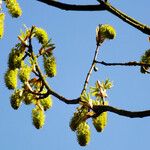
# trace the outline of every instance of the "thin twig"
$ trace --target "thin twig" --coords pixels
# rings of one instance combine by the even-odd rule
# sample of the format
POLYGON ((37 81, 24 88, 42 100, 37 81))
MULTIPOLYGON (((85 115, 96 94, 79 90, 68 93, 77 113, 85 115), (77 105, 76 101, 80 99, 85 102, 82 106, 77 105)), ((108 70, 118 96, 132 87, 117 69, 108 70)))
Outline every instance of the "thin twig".
POLYGON ((99 51, 99 49, 100 45, 97 45, 93 59, 91 66, 87 74, 84 84, 83 89, 81 93, 81 96, 86 89, 89 82, 90 77, 95 66, 95 64, 99 51))
POLYGON ((142 63, 141 63, 134 61, 123 63, 108 63, 104 61, 95 61, 95 63, 97 63, 107 66, 137 66, 146 67, 150 67, 150 64, 142 63))

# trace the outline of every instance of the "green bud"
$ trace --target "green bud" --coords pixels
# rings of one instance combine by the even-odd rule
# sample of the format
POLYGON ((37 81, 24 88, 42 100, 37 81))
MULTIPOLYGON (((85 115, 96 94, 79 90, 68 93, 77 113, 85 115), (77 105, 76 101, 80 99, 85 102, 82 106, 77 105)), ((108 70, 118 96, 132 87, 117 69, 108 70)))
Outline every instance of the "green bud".
POLYGON ((32 117, 33 125, 36 126, 34 127, 38 129, 42 128, 45 122, 45 116, 44 112, 41 108, 37 107, 33 109, 32 112, 32 117))
POLYGON ((85 122, 83 122, 78 126, 77 130, 76 135, 77 133, 77 138, 78 142, 80 145, 81 146, 85 146, 89 143, 90 139, 90 129, 89 125, 85 122))
POLYGON ((10 100, 11 105, 13 109, 17 110, 20 106, 22 102, 22 90, 15 90, 13 94, 11 95, 10 100))
POLYGON ((0 13, 0 40, 3 36, 4 32, 4 24, 5 14, 4 13, 0 13))
POLYGON ((15 89, 17 86, 17 79, 18 69, 12 70, 10 69, 9 68, 5 74, 5 78, 4 76, 5 82, 5 83, 8 89, 15 89))
POLYGON ((104 25, 99 25, 96 29, 96 38, 97 44, 102 43, 104 43, 102 42, 106 39, 114 39, 116 35, 116 33, 115 29, 111 26, 107 24, 102 24, 104 25))
POLYGON ((34 35, 39 41, 39 43, 43 44, 47 44, 49 40, 47 32, 43 29, 41 28, 35 27, 35 31, 34 29, 35 33, 34 31, 35 35, 34 35))
POLYGON ((44 67, 46 73, 48 77, 52 77, 56 76, 57 71, 56 66, 56 61, 54 56, 48 56, 44 55, 43 57, 44 67))
POLYGON ((20 81, 24 83, 25 82, 29 80, 30 79, 31 69, 32 71, 31 67, 25 64, 25 65, 22 66, 19 72, 19 79, 22 80, 20 81))
POLYGON ((76 112, 74 114, 70 121, 70 124, 69 125, 72 131, 75 131, 81 122, 82 123, 84 120, 83 119, 86 115, 88 111, 88 109, 83 107, 78 107, 76 112))
POLYGON ((11 15, 11 16, 16 18, 22 15, 22 11, 18 2, 16 1, 18 0, 5 0, 6 6, 7 7, 9 12, 11 15))

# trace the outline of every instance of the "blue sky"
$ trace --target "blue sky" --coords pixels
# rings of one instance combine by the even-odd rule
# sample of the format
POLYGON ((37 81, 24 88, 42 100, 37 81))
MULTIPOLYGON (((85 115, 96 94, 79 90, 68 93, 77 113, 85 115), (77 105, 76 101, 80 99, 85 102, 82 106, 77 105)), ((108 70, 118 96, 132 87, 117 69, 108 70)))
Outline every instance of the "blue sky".
MULTIPOLYGON (((9 99, 11 92, 5 86, 3 76, 7 68, 7 60, 8 54, 11 49, 17 42, 17 36, 25 23, 29 27, 33 25, 44 28, 49 34, 56 46, 54 54, 56 55, 58 73, 56 77, 50 80, 48 80, 51 87, 61 94, 68 98, 77 98, 81 92, 88 69, 89 69, 96 45, 95 38, 95 30, 98 24, 103 24, 107 23, 111 25, 116 29, 117 35, 115 40, 106 42, 102 45, 98 59, 110 62, 118 62, 139 61, 141 56, 149 47, 148 36, 128 25, 108 12, 83 12, 65 11, 54 8, 33 0, 18 0, 23 11, 23 14, 20 18, 16 19, 11 18, 7 12, 7 11, 4 5, 2 10, 6 13, 5 26, 5 33, 4 37, 0 42, 1 49, 0 62, 1 66, 0 75, 0 97, 1 101, 0 106, 0 145, 1 149, 6 150, 10 149, 17 150, 47 150, 51 149, 55 150, 59 150, 63 149, 68 150, 72 149, 75 150, 83 149, 88 150, 96 150, 100 149, 107 150, 111 149, 112 150, 123 149, 121 150, 132 149, 140 150, 143 149, 148 149, 149 145, 150 117, 142 119, 132 119, 109 113, 108 120, 108 124, 103 133, 97 133, 92 125, 91 120, 88 121, 91 127, 91 142, 85 147, 80 147, 77 142, 75 133, 72 132, 69 127, 69 122, 77 106, 73 105, 67 105, 61 102, 57 99, 53 97, 53 108, 46 112, 46 122, 44 127, 37 131, 32 124, 31 117, 31 111, 34 106, 28 106, 22 105, 19 110, 16 111, 11 108, 9 99)), ((97 65, 99 69, 98 73, 93 73, 90 80, 90 85, 93 86, 96 80, 104 80, 109 77, 114 83, 114 87, 108 92, 109 96, 109 103, 113 106, 130 110, 139 110, 150 109, 150 94, 149 96, 150 80, 149 75, 145 74, 146 75, 141 74, 138 67, 108 67, 97 65)), ((149 11, 150 1, 146 0, 143 2, 139 1, 133 2, 128 0, 124 1, 111 1, 112 5, 145 24, 150 25, 149 11)), ((75 3, 92 4, 91 0, 82 0, 82 2, 75 0, 72 1, 66 0, 66 2, 75 3)), ((93 1, 93 4, 98 2, 93 1)))

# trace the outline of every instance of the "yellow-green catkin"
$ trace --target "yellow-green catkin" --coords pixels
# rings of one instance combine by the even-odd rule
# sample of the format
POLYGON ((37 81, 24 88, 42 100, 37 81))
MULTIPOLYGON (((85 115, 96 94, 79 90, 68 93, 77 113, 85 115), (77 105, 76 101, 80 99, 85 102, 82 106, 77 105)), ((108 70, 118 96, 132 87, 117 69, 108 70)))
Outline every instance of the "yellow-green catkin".
MULTIPOLYGON (((105 112, 101 113, 98 117, 94 118, 93 119, 93 124, 95 128, 97 131, 98 132, 102 132, 106 126, 107 124, 107 112, 105 112)), ((104 105, 108 105, 108 102, 106 101, 105 100, 104 105)))
POLYGON ((10 100, 11 105, 13 109, 17 110, 20 106, 22 102, 22 90, 18 90, 20 89, 16 90, 15 90, 13 94, 11 95, 10 100))
POLYGON ((106 39, 114 39, 116 35, 116 31, 115 30, 111 25, 107 24, 102 24, 104 25, 99 25, 96 29, 96 39, 98 44, 100 43, 104 43, 102 42, 106 39))
POLYGON ((56 76, 57 72, 56 60, 54 56, 46 56, 44 55, 43 57, 44 67, 46 74, 48 77, 52 77, 56 76))
POLYGON ((82 122, 78 127, 76 133, 77 135, 77 139, 80 146, 85 146, 89 143, 90 139, 90 129, 89 125, 85 122, 82 122))
POLYGON ((31 67, 25 64, 25 65, 22 66, 19 71, 19 77, 20 81, 24 83, 25 82, 29 80, 30 79, 31 69, 32 71, 31 67))
POLYGON ((24 52, 22 50, 21 52, 19 48, 19 50, 16 48, 12 48, 11 52, 9 54, 8 62, 8 66, 10 69, 21 68, 21 67, 24 63, 24 61, 22 60, 24 56, 24 52))
POLYGON ((5 0, 6 6, 7 7, 9 12, 11 15, 11 16, 16 18, 22 15, 22 9, 20 7, 19 2, 18 4, 17 0, 5 0))
POLYGON ((84 117, 85 117, 88 111, 88 109, 83 107, 78 107, 76 112, 74 114, 70 121, 70 124, 69 125, 72 131, 76 131, 77 128, 80 124, 81 123, 84 121, 84 117))
POLYGON ((32 95, 34 94, 27 92, 29 91, 24 91, 23 94, 23 102, 27 105, 32 104, 35 100, 35 95, 32 95))
POLYGON ((49 40, 47 32, 43 29, 41 28, 35 27, 34 32, 35 35, 34 36, 38 39, 39 43, 43 44, 47 44, 49 40))
POLYGON ((5 83, 8 89, 15 89, 17 86, 17 79, 18 69, 13 70, 9 69, 8 69, 5 74, 4 79, 5 79, 5 83))
POLYGON ((4 33, 4 24, 5 14, 4 13, 0 13, 0 39, 3 37, 4 33))
POLYGON ((37 107, 33 109, 32 112, 32 117, 33 125, 36 126, 34 127, 38 129, 42 128, 45 122, 45 117, 44 110, 40 109, 42 108, 37 107))
POLYGON ((51 108, 52 106, 52 99, 50 94, 49 96, 43 99, 40 99, 40 103, 42 106, 44 110, 45 111, 51 108))

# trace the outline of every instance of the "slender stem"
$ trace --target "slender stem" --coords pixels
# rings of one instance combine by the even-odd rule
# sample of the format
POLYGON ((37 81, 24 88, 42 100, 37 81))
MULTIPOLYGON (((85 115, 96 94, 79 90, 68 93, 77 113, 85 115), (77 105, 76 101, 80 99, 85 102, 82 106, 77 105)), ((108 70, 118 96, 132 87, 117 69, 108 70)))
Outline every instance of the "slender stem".
POLYGON ((91 66, 87 74, 84 84, 81 94, 81 96, 86 89, 89 82, 90 77, 95 66, 95 64, 99 51, 99 49, 100 45, 97 45, 93 59, 91 66))
POLYGON ((107 66, 137 66, 146 67, 150 67, 150 64, 142 63, 141 63, 134 61, 123 63, 108 63, 104 61, 95 61, 95 63, 97 63, 107 66))

